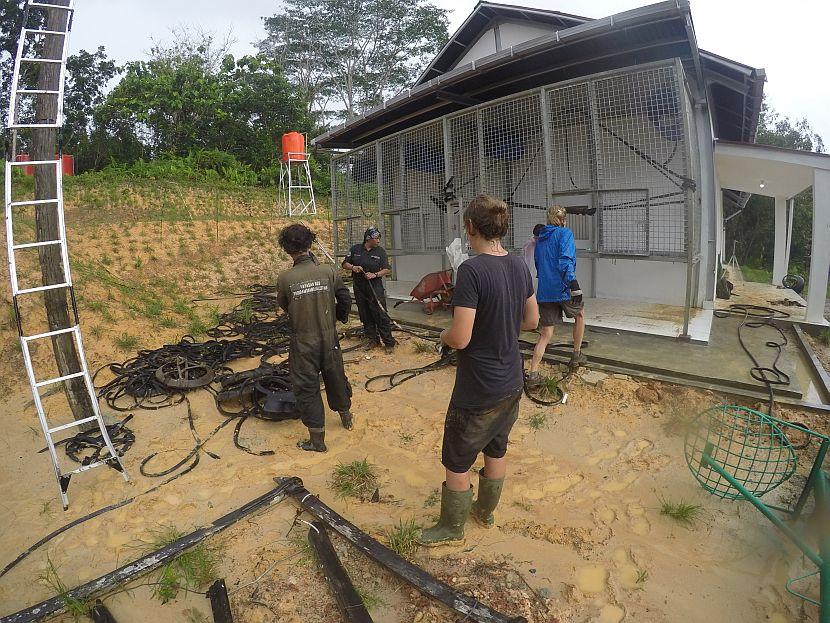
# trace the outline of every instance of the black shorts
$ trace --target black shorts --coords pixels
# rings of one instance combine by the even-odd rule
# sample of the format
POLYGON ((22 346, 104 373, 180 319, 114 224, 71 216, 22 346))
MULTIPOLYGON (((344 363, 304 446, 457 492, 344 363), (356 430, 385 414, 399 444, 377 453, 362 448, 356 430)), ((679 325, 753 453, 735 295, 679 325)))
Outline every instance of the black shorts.
POLYGON ((519 388, 490 407, 475 409, 460 408, 450 403, 446 416, 442 448, 442 464, 449 470, 456 473, 465 473, 472 467, 479 453, 483 452, 489 458, 502 458, 506 454, 509 434, 518 417, 520 399, 523 388, 519 388))
POLYGON ((539 302, 540 322, 541 326, 551 326, 564 323, 563 314, 569 318, 575 318, 583 308, 583 302, 575 303, 571 300, 558 302, 539 302))

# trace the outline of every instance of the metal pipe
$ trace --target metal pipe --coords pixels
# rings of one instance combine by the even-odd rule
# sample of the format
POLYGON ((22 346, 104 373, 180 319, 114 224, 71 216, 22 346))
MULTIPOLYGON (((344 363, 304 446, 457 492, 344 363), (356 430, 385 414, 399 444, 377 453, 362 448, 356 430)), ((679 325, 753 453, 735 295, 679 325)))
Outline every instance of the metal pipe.
MULTIPOLYGON (((725 479, 748 501, 760 511, 763 515, 789 538, 804 554, 808 558, 821 569, 823 563, 822 558, 794 531, 765 505, 762 501, 749 491, 738 481, 721 467, 710 455, 712 444, 707 444, 701 459, 702 463, 715 471, 725 479)), ((830 623, 829 619, 821 623, 830 623)))

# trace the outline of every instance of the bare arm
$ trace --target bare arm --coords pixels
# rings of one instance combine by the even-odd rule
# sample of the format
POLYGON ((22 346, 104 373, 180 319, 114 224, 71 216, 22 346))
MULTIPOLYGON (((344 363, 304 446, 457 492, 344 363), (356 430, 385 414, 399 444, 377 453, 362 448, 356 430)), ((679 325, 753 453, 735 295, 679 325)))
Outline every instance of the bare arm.
POLYGON ((476 309, 463 307, 455 307, 453 313, 453 319, 450 328, 443 331, 441 335, 442 342, 451 348, 459 350, 466 348, 470 343, 476 313, 476 309))
POLYGON ((529 331, 537 328, 540 316, 535 294, 526 299, 521 326, 521 331, 529 331))

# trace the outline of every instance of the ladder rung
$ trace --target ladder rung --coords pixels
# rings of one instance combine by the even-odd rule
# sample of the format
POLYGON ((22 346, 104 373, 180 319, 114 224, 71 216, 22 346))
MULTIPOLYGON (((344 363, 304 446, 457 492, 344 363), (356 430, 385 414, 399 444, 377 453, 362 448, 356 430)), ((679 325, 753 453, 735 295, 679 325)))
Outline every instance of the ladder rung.
POLYGON ((289 187, 291 189, 310 189, 313 187, 309 185, 307 186, 298 186, 294 185, 289 187))
POLYGON ((35 383, 35 387, 40 388, 49 385, 80 377, 85 375, 85 372, 81 371, 81 372, 74 373, 60 377, 58 377, 44 381, 42 381, 35 383))
POLYGON ((10 204, 12 207, 29 205, 39 205, 53 203, 60 203, 61 199, 43 199, 39 200, 32 200, 13 202, 10 204))
POLYGON ((17 91, 17 94, 33 95, 34 94, 46 94, 57 95, 61 92, 57 90, 22 89, 17 91))
POLYGON ((27 5, 30 7, 44 8, 48 8, 61 9, 69 11, 74 11, 74 7, 70 6, 65 6, 52 4, 48 3, 38 2, 31 2, 27 5))
POLYGON ((69 428, 80 426, 89 422, 97 420, 96 416, 91 416, 89 417, 74 421, 70 423, 51 428, 48 431, 50 435, 60 431, 65 430, 69 428))
POLYGON ((64 241, 60 240, 54 240, 44 241, 32 243, 26 243, 14 245, 12 248, 16 250, 21 249, 34 248, 60 244, 64 241))
POLYGON ((114 461, 117 458, 111 456, 93 463, 87 465, 83 465, 70 472, 63 473, 64 475, 77 474, 94 468, 99 466, 106 465, 114 461))
POLYGON ((24 35, 33 34, 37 35, 41 34, 46 35, 54 35, 65 36, 69 33, 62 31, 47 30, 33 29, 23 29, 24 35))
POLYGON ((22 62, 45 63, 53 63, 60 64, 63 62, 62 59, 49 59, 39 58, 25 57, 21 57, 20 60, 22 62))
POLYGON ((60 329, 30 336, 21 336, 21 339, 26 342, 32 341, 45 338, 68 333, 75 331, 76 326, 60 329))
MULTIPOLYGON (((9 129, 21 129, 44 128, 58 128, 62 127, 61 124, 55 122, 51 123, 47 123, 27 124, 20 123, 10 124, 6 127, 9 129)), ((33 164, 32 162, 28 162, 25 164, 33 164)), ((17 164, 15 163, 8 163, 11 164, 17 164)))
POLYGON ((24 161, 6 162, 7 166, 23 166, 52 165, 56 165, 62 162, 61 160, 41 160, 39 161, 24 161))
POLYGON ((72 287, 69 283, 61 283, 59 284, 54 284, 50 285, 24 289, 18 290, 17 294, 26 294, 40 292, 62 288, 72 287))

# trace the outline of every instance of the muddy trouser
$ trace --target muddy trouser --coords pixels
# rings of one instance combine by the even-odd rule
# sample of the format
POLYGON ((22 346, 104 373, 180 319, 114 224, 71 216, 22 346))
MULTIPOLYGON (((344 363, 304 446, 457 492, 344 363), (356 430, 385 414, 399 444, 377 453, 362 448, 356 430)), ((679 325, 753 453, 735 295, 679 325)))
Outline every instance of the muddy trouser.
POLYGON ((322 375, 329 407, 332 411, 339 412, 350 410, 352 390, 345 374, 341 349, 336 338, 328 340, 316 337, 308 340, 295 338, 291 340, 289 363, 291 380, 296 399, 296 410, 300 414, 303 424, 309 428, 323 428, 325 424, 325 414, 321 394, 319 376, 322 375))
POLYGON ((377 300, 370 290, 372 286, 363 285, 355 287, 355 298, 359 314, 363 323, 366 337, 375 340, 380 340, 387 345, 394 345, 395 341, 392 332, 391 322, 386 312, 386 301, 384 289, 375 289, 377 300), (378 300, 383 306, 383 312, 378 305, 378 300))

